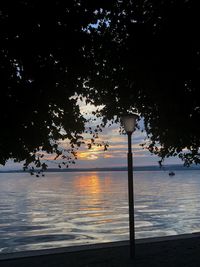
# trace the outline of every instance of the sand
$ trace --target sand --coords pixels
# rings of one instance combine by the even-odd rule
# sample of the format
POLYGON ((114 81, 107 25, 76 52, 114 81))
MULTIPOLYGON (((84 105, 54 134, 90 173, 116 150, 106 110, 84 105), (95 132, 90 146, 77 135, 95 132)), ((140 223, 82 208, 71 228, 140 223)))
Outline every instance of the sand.
POLYGON ((90 245, 75 247, 62 248, 56 249, 17 253, 0 255, 0 267, 65 267, 126 267, 130 266, 143 267, 188 267, 200 267, 200 233, 167 237, 163 238, 156 238, 137 240, 136 245, 136 255, 135 259, 130 259, 130 257, 128 241, 117 242, 102 244, 90 245))

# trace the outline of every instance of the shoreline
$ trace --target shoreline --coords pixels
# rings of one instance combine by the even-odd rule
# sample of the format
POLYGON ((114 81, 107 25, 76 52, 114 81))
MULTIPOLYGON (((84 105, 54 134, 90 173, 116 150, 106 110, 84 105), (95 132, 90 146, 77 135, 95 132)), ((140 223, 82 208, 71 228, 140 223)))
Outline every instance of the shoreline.
MULTIPOLYGON (((191 171, 195 170, 199 171, 200 169, 200 165, 193 165, 189 167, 185 166, 181 164, 166 164, 168 165, 164 165, 161 167, 158 165, 151 165, 137 166, 133 166, 133 171, 169 171, 173 170, 174 171, 191 171)), ((60 168, 62 169, 56 168, 49 168, 43 172, 47 173, 53 173, 57 172, 61 173, 72 172, 105 172, 109 171, 113 172, 117 171, 127 171, 127 166, 121 166, 117 167, 106 167, 86 168, 60 168)), ((9 170, 1 170, 0 168, 0 174, 7 173, 30 173, 30 170, 17 169, 9 170)), ((34 172, 36 173, 42 169, 35 169, 34 172)))
POLYGON ((33 251, 29 251, 1 254, 0 257, 0 267, 20 267, 24 266, 53 267, 63 266, 68 267, 80 267, 78 266, 99 267, 115 267, 136 266, 141 267, 146 266, 179 267, 197 267, 200 263, 200 232, 196 233, 173 236, 159 237, 152 238, 138 239, 136 241, 136 256, 135 260, 131 260, 129 254, 129 241, 120 241, 108 243, 94 244, 78 246, 66 247, 33 251))

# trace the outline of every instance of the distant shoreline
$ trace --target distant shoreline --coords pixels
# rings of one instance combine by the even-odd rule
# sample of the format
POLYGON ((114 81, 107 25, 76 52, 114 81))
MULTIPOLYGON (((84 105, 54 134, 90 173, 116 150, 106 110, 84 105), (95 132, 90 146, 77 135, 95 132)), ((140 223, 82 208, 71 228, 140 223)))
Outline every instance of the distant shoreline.
MULTIPOLYGON (((178 164, 177 165, 173 164, 175 165, 166 165, 160 168, 161 167, 153 165, 151 166, 137 166, 133 167, 133 170, 136 171, 179 171, 184 170, 188 171, 195 170, 200 170, 200 165, 193 165, 189 167, 186 167, 182 165, 178 164)), ((70 168, 66 169, 52 168, 47 169, 45 172, 94 172, 121 171, 127 171, 127 167, 123 166, 119 167, 115 167, 95 168, 70 168)), ((27 170, 28 171, 21 170, 0 170, 0 173, 28 173, 31 171, 27 170)), ((40 169, 35 169, 35 173, 36 172, 40 171, 40 169)))

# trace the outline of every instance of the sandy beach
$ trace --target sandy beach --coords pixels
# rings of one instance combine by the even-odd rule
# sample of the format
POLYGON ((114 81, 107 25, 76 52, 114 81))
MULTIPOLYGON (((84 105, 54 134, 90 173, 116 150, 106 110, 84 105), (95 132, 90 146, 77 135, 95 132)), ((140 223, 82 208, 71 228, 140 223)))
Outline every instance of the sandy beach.
POLYGON ((21 252, 9 254, 2 254, 0 257, 0 267, 30 267, 34 266, 41 267, 106 267, 124 267, 128 266, 147 267, 155 267, 159 266, 166 267, 196 267, 200 266, 200 233, 184 235, 159 238, 150 238, 137 240, 136 245, 136 256, 134 260, 130 259, 128 241, 116 242, 103 244, 87 245, 76 247, 61 248, 48 250, 25 252, 21 252))

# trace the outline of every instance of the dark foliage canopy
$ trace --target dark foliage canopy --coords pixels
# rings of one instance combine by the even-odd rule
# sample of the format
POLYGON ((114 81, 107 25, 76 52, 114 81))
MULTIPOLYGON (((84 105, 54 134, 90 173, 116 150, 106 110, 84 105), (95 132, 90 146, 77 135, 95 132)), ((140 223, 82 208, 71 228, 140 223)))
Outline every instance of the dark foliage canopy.
POLYGON ((96 114, 103 117, 103 124, 112 119, 119 120, 121 114, 128 112, 137 112, 144 118, 145 128, 150 139, 146 145, 151 152, 157 154, 162 158, 177 155, 183 159, 186 164, 195 163, 200 163, 200 99, 199 95, 200 85, 200 32, 198 27, 200 18, 195 1, 189 0, 182 1, 170 0, 123 1, 117 0, 102 1, 94 0, 80 1, 82 0, 35 1, 17 0, 11 2, 7 1, 0 4, 0 71, 1 100, 0 111, 0 164, 5 164, 10 157, 17 161, 26 160, 27 165, 31 162, 38 162, 37 154, 40 150, 59 154, 57 141, 67 138, 71 141, 70 153, 74 154, 74 146, 81 144, 86 121, 81 114, 77 101, 78 96, 85 97, 88 103, 96 105, 105 105, 103 109, 96 114))

